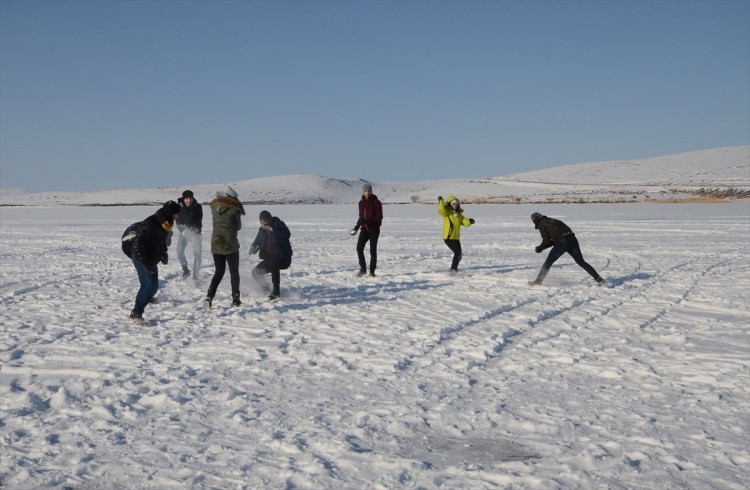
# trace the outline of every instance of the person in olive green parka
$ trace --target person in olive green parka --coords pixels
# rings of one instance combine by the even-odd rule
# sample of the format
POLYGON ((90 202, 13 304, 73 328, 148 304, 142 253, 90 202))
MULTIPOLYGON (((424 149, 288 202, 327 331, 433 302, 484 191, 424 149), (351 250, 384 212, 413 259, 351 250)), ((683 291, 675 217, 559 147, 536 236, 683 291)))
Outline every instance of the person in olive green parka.
POLYGON ((212 212, 213 226, 211 241, 211 249, 216 269, 203 304, 206 308, 210 309, 217 289, 225 273, 226 265, 229 265, 232 295, 232 306, 241 306, 240 295, 239 254, 240 244, 238 238, 238 233, 241 228, 241 216, 245 214, 244 208, 238 197, 237 192, 227 185, 227 190, 217 192, 215 199, 211 201, 210 206, 212 212))
POLYGON ((443 217, 443 237, 444 241, 454 254, 450 271, 451 274, 456 274, 458 265, 462 258, 462 250, 460 240, 460 226, 468 227, 474 224, 476 220, 464 217, 463 212, 459 200, 451 194, 445 202, 441 196, 439 196, 437 206, 438 214, 443 217))

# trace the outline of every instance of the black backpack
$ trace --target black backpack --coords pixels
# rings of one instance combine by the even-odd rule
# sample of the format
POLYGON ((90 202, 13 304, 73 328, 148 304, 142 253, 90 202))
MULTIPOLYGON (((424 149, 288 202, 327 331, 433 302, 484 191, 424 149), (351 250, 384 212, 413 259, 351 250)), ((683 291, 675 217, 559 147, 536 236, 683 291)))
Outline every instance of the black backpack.
POLYGON ((143 225, 143 221, 134 223, 127 227, 125 231, 122 236, 122 250, 126 256, 131 257, 133 240, 137 235, 143 225))

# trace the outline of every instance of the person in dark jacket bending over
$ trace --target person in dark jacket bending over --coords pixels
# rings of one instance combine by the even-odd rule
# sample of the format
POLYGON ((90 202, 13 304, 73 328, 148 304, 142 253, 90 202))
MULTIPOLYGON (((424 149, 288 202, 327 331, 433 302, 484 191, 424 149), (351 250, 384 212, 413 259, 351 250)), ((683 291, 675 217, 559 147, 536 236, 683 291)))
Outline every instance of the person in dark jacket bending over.
POLYGON ((194 257, 193 262, 193 279, 197 284, 199 277, 199 270, 201 266, 202 242, 202 236, 201 236, 203 212, 201 204, 195 201, 193 192, 190 190, 185 190, 177 201, 181 205, 181 210, 176 219, 176 223, 179 233, 176 249, 178 258, 183 270, 183 279, 188 278, 191 273, 189 269, 185 251, 188 244, 192 247, 194 257))
POLYGON ((534 248, 537 254, 548 248, 552 248, 537 277, 530 285, 541 285, 552 265, 566 252, 572 257, 578 265, 591 275, 600 287, 606 282, 589 263, 584 260, 577 238, 570 228, 560 220, 553 219, 536 212, 530 216, 542 238, 541 244, 534 248))
POLYGON ((138 323, 144 323, 142 316, 146 306, 151 301, 158 290, 158 261, 167 264, 168 260, 168 247, 171 241, 172 229, 175 217, 180 211, 180 207, 175 201, 168 201, 154 214, 145 219, 142 223, 132 243, 131 259, 137 272, 140 283, 140 287, 135 300, 135 305, 130 315, 131 320, 138 323))
POLYGON ((256 237, 251 246, 249 253, 254 254, 259 252, 261 262, 253 269, 252 274, 255 280, 262 286, 264 282, 263 275, 270 273, 272 278, 272 290, 269 296, 271 300, 280 297, 280 270, 287 270, 291 264, 293 252, 290 242, 290 231, 284 222, 277 217, 273 217, 270 212, 263 210, 259 215, 260 227, 256 237))
POLYGON ((370 241, 370 276, 374 277, 377 264, 377 246, 383 217, 382 204, 377 197, 372 192, 372 187, 369 183, 363 185, 363 194, 358 206, 359 208, 359 218, 356 225, 350 232, 352 236, 361 230, 356 247, 360 268, 358 275, 363 277, 367 272, 367 266, 364 253, 364 249, 367 242, 370 241))

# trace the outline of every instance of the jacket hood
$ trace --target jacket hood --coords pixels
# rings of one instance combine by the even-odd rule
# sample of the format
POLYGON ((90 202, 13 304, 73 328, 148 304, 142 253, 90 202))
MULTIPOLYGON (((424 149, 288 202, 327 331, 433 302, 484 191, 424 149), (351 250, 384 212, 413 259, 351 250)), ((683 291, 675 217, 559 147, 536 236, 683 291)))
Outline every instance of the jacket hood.
POLYGON ((531 218, 534 224, 535 224, 535 228, 538 229, 538 225, 541 220, 547 216, 545 216, 540 213, 536 212, 531 215, 531 218))
POLYGON ((455 211, 457 213, 462 213, 463 211, 461 204, 461 202, 457 197, 453 195, 449 195, 447 199, 444 201, 445 205, 447 208, 452 209, 452 208, 450 203, 454 200, 458 201, 458 205, 455 211))
POLYGON ((243 206, 241 202, 237 199, 227 196, 217 196, 211 201, 210 206, 213 207, 219 207, 223 206, 225 207, 238 209, 240 211, 241 215, 245 215, 245 211, 243 206))

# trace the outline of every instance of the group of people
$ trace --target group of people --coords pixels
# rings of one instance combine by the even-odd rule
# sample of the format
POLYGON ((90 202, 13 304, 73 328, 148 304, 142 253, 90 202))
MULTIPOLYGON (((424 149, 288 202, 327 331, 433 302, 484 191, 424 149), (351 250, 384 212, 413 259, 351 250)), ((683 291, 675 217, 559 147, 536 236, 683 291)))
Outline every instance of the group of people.
MULTIPOLYGON (((142 222, 130 226, 123 236, 123 251, 130 256, 138 275, 140 286, 130 318, 143 323, 142 315, 147 304, 153 301, 158 288, 158 263, 167 264, 173 226, 176 224, 179 234, 176 248, 184 279, 192 277, 198 287, 201 264, 202 240, 201 236, 203 213, 201 204, 196 201, 192 191, 186 189, 177 201, 169 201, 142 222), (185 251, 189 244, 193 252, 193 271, 189 269, 185 251), (132 241, 132 250, 130 243, 126 249, 126 237, 132 241)), ((211 247, 215 268, 204 302, 206 308, 211 309, 214 297, 228 266, 229 270, 233 306, 240 306, 239 244, 238 235, 245 210, 235 190, 228 186, 226 190, 217 192, 210 204, 213 223, 211 247)), ((260 227, 249 251, 251 255, 258 253, 261 261, 252 271, 253 278, 267 293, 270 300, 280 298, 280 271, 290 268, 293 253, 290 241, 290 231, 282 220, 263 209, 259 215, 260 227), (271 275, 271 285, 264 280, 267 274, 271 275)), ((561 221, 535 212, 530 216, 543 241, 534 249, 538 253, 553 247, 534 281, 529 281, 529 285, 541 285, 554 262, 567 252, 600 286, 606 282, 583 258, 578 241, 571 229, 561 221)), ((364 250, 368 243, 370 252, 369 275, 375 278, 377 265, 377 248, 383 217, 382 203, 373 193, 371 184, 365 183, 358 205, 359 217, 350 235, 359 234, 356 249, 359 265, 359 276, 368 275, 368 268, 364 250)), ((456 274, 462 257, 460 227, 471 227, 476 221, 472 218, 466 218, 458 197, 451 195, 445 200, 438 195, 437 210, 443 221, 442 237, 446 245, 453 253, 450 274, 456 274)))
MULTIPOLYGON (((192 191, 186 189, 177 201, 168 201, 158 210, 142 222, 131 225, 123 236, 123 251, 130 256, 138 275, 140 285, 130 319, 139 323, 144 323, 142 315, 147 304, 154 301, 158 288, 158 263, 168 264, 168 249, 171 243, 172 229, 176 224, 179 235, 176 248, 184 279, 192 276, 196 286, 200 286, 200 275, 202 248, 202 206, 195 199, 192 191), (193 271, 189 269, 186 253, 188 245, 193 249, 193 271)), ((215 269, 203 304, 210 310, 215 294, 229 266, 232 306, 241 306, 240 292, 239 257, 240 245, 238 235, 245 210, 235 190, 228 186, 226 190, 217 192, 210 205, 213 223, 211 248, 215 269)), ((280 297, 280 271, 287 269, 291 265, 292 253, 289 230, 283 221, 264 209, 259 216, 260 226, 257 235, 250 248, 250 254, 258 253, 261 261, 252 271, 253 278, 269 291, 269 300, 280 297), (265 284, 265 274, 271 274, 271 285, 265 284)))

